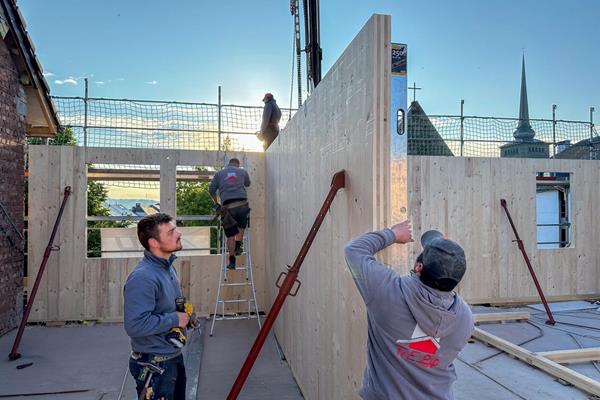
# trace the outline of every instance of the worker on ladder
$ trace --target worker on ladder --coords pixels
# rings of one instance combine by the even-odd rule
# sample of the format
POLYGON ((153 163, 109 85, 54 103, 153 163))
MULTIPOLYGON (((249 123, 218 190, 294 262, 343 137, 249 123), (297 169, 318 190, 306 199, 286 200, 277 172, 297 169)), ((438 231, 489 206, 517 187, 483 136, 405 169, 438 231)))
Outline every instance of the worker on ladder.
POLYGON ((227 248, 229 255, 228 269, 235 269, 236 265, 236 255, 240 255, 243 253, 242 244, 244 229, 246 229, 248 222, 250 209, 247 197, 246 188, 251 184, 248 172, 244 169, 240 168, 240 161, 236 158, 231 158, 227 166, 215 174, 209 186, 209 192, 215 204, 215 210, 216 214, 221 216, 221 221, 227 241, 227 248))

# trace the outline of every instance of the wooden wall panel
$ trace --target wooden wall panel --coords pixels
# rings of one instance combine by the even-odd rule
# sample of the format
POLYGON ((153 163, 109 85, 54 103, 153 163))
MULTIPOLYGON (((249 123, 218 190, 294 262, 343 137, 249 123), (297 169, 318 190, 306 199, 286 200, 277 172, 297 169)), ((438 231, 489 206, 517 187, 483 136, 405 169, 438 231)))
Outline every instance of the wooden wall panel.
MULTIPOLYGON (((28 180, 28 282, 30 294, 44 253, 52 227, 50 219, 50 204, 45 207, 31 206, 33 204, 42 204, 46 202, 51 202, 47 198, 47 184, 52 171, 56 170, 49 159, 48 148, 43 146, 29 146, 29 168, 30 172, 28 180)), ((47 316, 48 292, 48 275, 44 274, 40 282, 39 290, 32 308, 30 316, 30 320, 45 320, 47 316)))
MULTIPOLYGON (((267 208, 268 212, 267 247, 267 281, 274 282, 283 267, 293 262, 328 192, 333 174, 340 169, 346 169, 346 188, 338 193, 304 262, 299 278, 303 283, 298 296, 288 299, 276 324, 276 333, 305 397, 311 399, 357 399, 356 391, 360 384, 365 359, 366 329, 365 309, 343 259, 343 246, 352 236, 390 223, 389 196, 390 165, 389 148, 389 56, 390 18, 381 15, 372 17, 267 151, 267 208)), ((267 283, 268 299, 273 300, 277 290, 267 283)))
MULTIPOLYGON (((122 164, 142 164, 161 165, 161 201, 168 211, 175 210, 175 177, 177 165, 221 166, 231 157, 238 157, 250 174, 252 184, 248 191, 252 212, 251 226, 252 250, 255 280, 259 307, 264 310, 265 252, 264 248, 265 226, 265 159, 263 153, 224 153, 200 151, 65 147, 61 146, 30 146, 28 274, 29 291, 32 286, 62 200, 64 187, 68 185, 72 187, 72 194, 67 203, 55 241, 60 250, 51 253, 32 311, 30 321, 61 321, 95 319, 117 321, 122 319, 122 287, 128 275, 138 262, 137 258, 117 258, 107 259, 86 257, 87 177, 87 163, 122 164)), ((181 257, 177 262, 184 293, 192 299, 200 315, 209 315, 213 310, 217 285, 219 256, 200 256, 181 257)), ((227 294, 234 298, 249 297, 244 288, 228 288, 227 294)), ((235 312, 248 309, 233 304, 226 308, 226 312, 235 312)))
MULTIPOLYGON (((539 302, 536 290, 521 254, 514 240, 514 235, 500 203, 501 198, 507 199, 508 207, 545 294, 551 300, 583 298, 597 298, 600 294, 598 263, 600 247, 596 244, 600 229, 594 218, 593 207, 600 202, 599 161, 475 158, 410 156, 409 161, 409 212, 413 221, 416 238, 427 229, 438 229, 462 245, 467 253, 468 268, 466 276, 459 286, 459 292, 469 303, 492 303, 539 302), (538 249, 536 233, 536 172, 571 172, 573 247, 561 249, 538 249)), ((416 243, 411 248, 411 263, 421 250, 420 244, 416 243)))

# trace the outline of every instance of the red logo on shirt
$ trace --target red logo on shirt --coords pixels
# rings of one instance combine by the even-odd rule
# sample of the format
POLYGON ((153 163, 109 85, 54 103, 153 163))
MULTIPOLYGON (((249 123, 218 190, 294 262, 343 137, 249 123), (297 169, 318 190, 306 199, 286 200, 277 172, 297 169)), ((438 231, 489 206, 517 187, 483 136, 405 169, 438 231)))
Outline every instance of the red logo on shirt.
POLYGON ((425 334, 417 324, 410 340, 396 340, 397 347, 396 352, 397 356, 410 362, 417 363, 426 368, 431 368, 435 367, 440 363, 440 359, 435 355, 440 347, 439 339, 434 338, 425 334))
POLYGON ((226 179, 229 183, 235 183, 237 181, 237 177, 236 173, 228 173, 226 179))

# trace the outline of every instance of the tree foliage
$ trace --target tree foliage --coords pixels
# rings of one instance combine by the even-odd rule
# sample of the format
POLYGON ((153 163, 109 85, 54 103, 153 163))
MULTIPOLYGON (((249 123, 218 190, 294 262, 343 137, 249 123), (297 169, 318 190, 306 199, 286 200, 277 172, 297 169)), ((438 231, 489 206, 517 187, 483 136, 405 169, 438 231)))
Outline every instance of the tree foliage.
MULTIPOLYGON (((214 204, 208 190, 209 182, 178 182, 176 187, 177 195, 177 216, 188 215, 212 215, 214 204)), ((213 221, 183 221, 179 224, 183 226, 209 226, 213 225, 213 221)), ((211 229, 211 248, 216 248, 218 243, 217 239, 218 235, 216 229, 211 229)), ((211 253, 216 253, 216 251, 211 251, 211 253)))
POLYGON ((213 202, 208 190, 209 182, 178 182, 176 187, 177 193, 177 215, 209 215, 213 213, 213 202))
MULTIPOLYGON (((101 239, 100 228, 123 228, 128 226, 130 222, 124 221, 88 221, 88 240, 87 249, 88 257, 101 257, 101 239)), ((88 181, 88 201, 87 203, 89 216, 110 216, 110 211, 104 204, 108 197, 108 191, 102 183, 93 181, 88 181)))
MULTIPOLYGON (((62 127, 59 131, 55 137, 48 140, 48 145, 77 146, 77 140, 71 127, 62 127)), ((39 137, 31 137, 27 139, 27 143, 32 145, 39 144, 43 144, 43 139, 39 137)))
POLYGON ((102 183, 91 181, 88 184, 88 215, 95 216, 105 216, 109 215, 109 209, 103 205, 108 197, 108 192, 102 183))

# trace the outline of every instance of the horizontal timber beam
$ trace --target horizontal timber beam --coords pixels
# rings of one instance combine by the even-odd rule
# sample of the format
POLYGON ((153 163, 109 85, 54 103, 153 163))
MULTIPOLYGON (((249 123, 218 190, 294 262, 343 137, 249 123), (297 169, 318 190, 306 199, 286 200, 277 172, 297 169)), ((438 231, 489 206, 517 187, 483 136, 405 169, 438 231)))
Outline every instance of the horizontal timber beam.
POLYGON ((530 351, 485 331, 479 328, 475 327, 473 335, 476 339, 495 347, 521 360, 546 372, 571 384, 584 391, 596 396, 600 396, 600 382, 574 371, 536 353, 530 351))
POLYGON ((593 348, 573 349, 552 351, 538 352, 537 354, 551 360, 561 364, 577 363, 581 363, 600 360, 600 347, 595 347, 593 348))
POLYGON ((530 314, 529 312, 500 312, 496 313, 485 313, 473 314, 474 323, 491 322, 501 322, 516 321, 529 320, 530 314))

